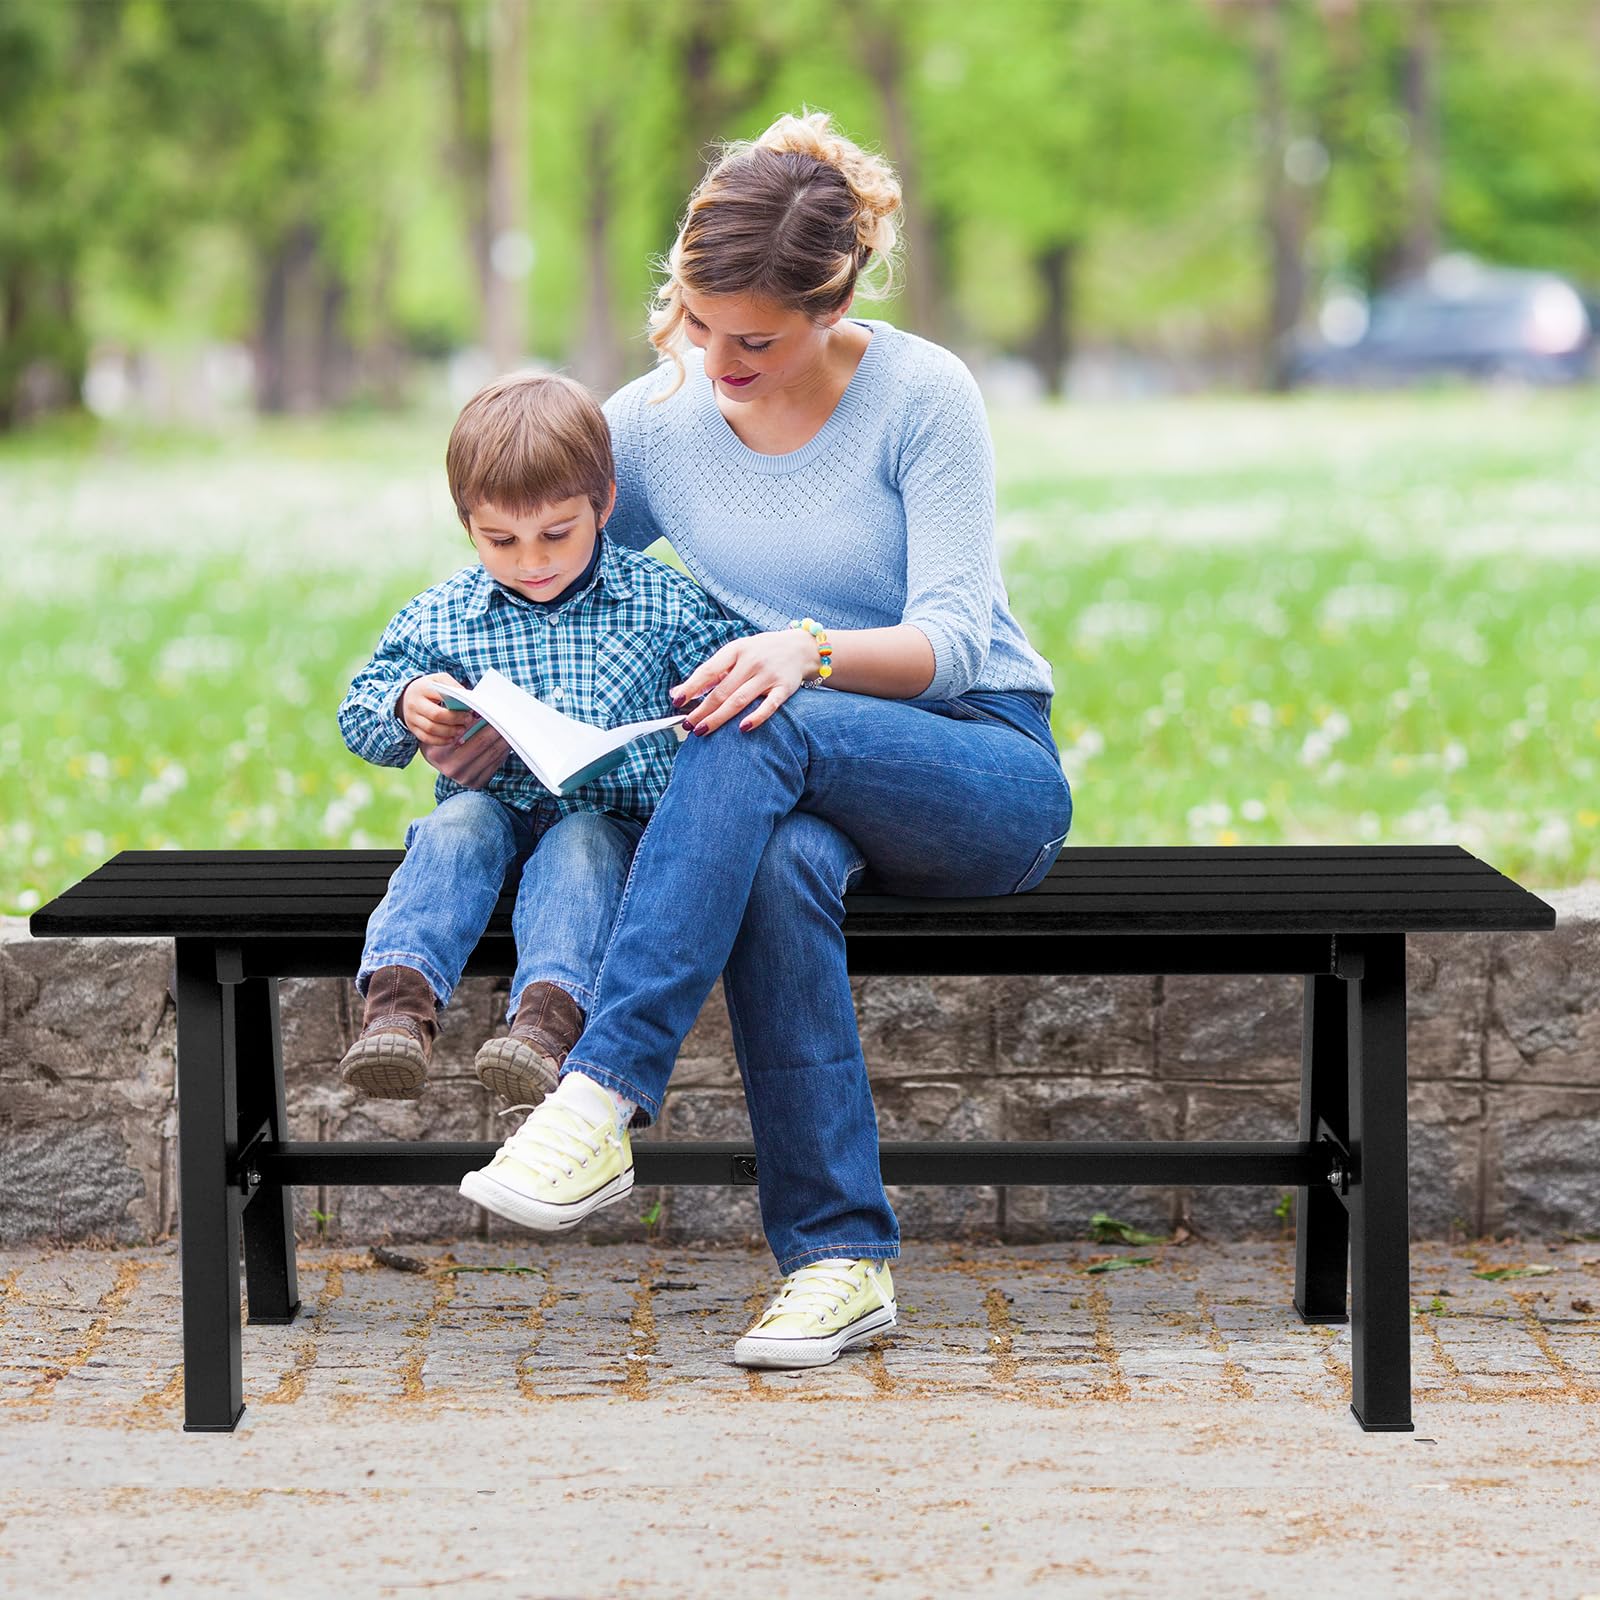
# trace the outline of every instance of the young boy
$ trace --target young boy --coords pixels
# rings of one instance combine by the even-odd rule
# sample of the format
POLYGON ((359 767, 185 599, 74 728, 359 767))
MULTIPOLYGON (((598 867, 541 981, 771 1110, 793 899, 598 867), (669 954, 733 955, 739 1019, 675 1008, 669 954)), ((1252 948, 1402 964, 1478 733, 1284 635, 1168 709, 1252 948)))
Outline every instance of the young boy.
MULTIPOLYGON (((394 617, 339 709, 340 728, 351 751, 376 765, 406 766, 420 746, 457 742, 476 718, 445 706, 452 688, 473 685, 489 667, 578 720, 606 727, 673 714, 667 691, 724 644, 750 632, 678 570, 607 542, 601 532, 616 496, 608 424, 588 391, 565 377, 521 375, 493 381, 470 400, 453 427, 445 457, 451 495, 479 560, 415 598, 394 617)), ((582 1029, 635 846, 667 782, 677 743, 667 729, 633 747, 623 764, 566 796, 552 795, 513 754, 479 790, 438 777, 435 812, 409 825, 404 859, 370 920, 356 988, 366 1001, 361 1034, 340 1063, 343 1080, 378 1098, 415 1098, 423 1088, 437 1022, 493 912, 509 869, 519 868, 513 920, 517 957, 506 1036, 488 1040, 476 1054, 477 1077, 513 1106, 535 1106, 556 1086, 559 1068, 582 1029)), ((604 1090, 574 1074, 571 1092, 604 1090)))

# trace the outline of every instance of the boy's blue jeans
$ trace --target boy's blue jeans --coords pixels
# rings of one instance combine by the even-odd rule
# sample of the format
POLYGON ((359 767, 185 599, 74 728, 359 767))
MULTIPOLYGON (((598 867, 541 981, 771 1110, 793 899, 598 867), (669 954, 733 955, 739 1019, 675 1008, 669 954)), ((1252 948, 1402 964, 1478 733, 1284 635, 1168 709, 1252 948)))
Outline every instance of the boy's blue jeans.
POLYGON ((548 825, 543 818, 512 808, 483 791, 467 790, 448 796, 431 814, 408 825, 405 856, 369 921, 357 986, 364 996, 372 973, 387 965, 404 965, 422 972, 442 1006, 450 999, 468 959, 485 930, 510 868, 522 863, 512 922, 519 964, 509 992, 508 1022, 526 985, 543 980, 563 988, 587 1014, 593 1004, 596 978, 643 825, 634 820, 594 813, 571 813, 548 825))
POLYGON ((1029 889, 1045 875, 1069 832, 1072 804, 1041 695, 973 693, 955 701, 910 703, 836 691, 800 692, 749 734, 734 721, 681 747, 664 797, 638 846, 584 1031, 565 1064, 625 1094, 655 1119, 680 1045, 721 971, 756 1146, 760 1205, 767 1238, 783 1273, 828 1256, 893 1258, 899 1253, 898 1227, 881 1183, 876 1117, 853 1009, 842 929, 844 891, 855 883, 900 896, 989 896, 1029 889))

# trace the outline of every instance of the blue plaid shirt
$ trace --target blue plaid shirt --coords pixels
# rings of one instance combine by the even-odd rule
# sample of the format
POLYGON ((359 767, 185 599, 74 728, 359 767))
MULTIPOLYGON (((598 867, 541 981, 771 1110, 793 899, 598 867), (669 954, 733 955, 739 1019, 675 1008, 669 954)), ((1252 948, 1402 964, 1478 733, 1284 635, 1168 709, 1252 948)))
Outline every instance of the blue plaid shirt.
MULTIPOLYGON (((712 597, 678 570, 602 537, 600 559, 588 586, 554 606, 540 606, 496 582, 480 564, 465 568, 414 598, 389 623, 372 658, 354 679, 337 715, 344 740, 353 753, 377 765, 404 767, 416 753, 419 742, 397 715, 401 693, 415 677, 443 671, 470 688, 491 667, 569 716, 604 728, 669 715, 675 710, 666 693, 725 643, 757 631, 723 611, 712 597)), ((611 812, 648 821, 667 783, 678 742, 670 729, 637 742, 621 765, 570 794, 553 796, 513 753, 487 784, 488 792, 521 811, 544 810, 550 821, 573 811, 611 812)), ((434 787, 437 802, 465 787, 440 774, 434 787)))

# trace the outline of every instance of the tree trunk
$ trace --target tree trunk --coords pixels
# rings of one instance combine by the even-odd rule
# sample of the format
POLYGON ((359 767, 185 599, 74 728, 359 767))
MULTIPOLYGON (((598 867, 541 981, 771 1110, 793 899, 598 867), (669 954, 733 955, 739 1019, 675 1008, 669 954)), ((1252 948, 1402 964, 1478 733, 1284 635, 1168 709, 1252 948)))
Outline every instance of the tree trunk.
MULTIPOLYGON (((307 306, 313 292, 318 244, 317 229, 302 221, 286 231, 268 256, 263 274, 254 347, 256 406, 259 412, 272 415, 314 407, 318 393, 318 362, 313 345, 315 331, 308 337, 307 306)), ((312 320, 312 329, 320 331, 320 315, 312 320)))
MULTIPOLYGON (((369 284, 365 285, 371 320, 361 348, 349 350, 350 370, 346 381, 351 390, 359 389, 385 408, 398 408, 402 400, 405 351, 398 328, 393 293, 398 247, 398 228, 393 206, 382 206, 369 284)), ((388 0, 365 0, 362 21, 362 64, 359 92, 375 101, 384 92, 390 47, 388 0)))
POLYGON ((602 395, 611 393, 621 379, 622 363, 615 312, 611 262, 611 227, 613 196, 613 130, 603 102, 592 112, 588 133, 588 179, 585 229, 586 293, 583 332, 578 354, 578 377, 602 395))
POLYGON ((877 90, 889 147, 905 196, 903 223, 906 249, 905 286, 912 328, 927 338, 938 340, 941 334, 939 267, 930 212, 920 189, 918 153, 905 106, 904 83, 904 44, 897 10, 876 11, 863 26, 862 49, 877 90))
POLYGON ((1407 276, 1424 271, 1440 251, 1440 147, 1437 72, 1437 38, 1431 0, 1411 0, 1411 29, 1402 64, 1402 98, 1409 129, 1407 219, 1401 242, 1399 266, 1407 276))
POLYGON ((344 324, 344 313, 349 297, 349 282, 330 264, 323 263, 319 288, 320 310, 311 366, 313 375, 312 396, 317 410, 347 403, 354 389, 355 353, 344 324))
POLYGON ((1030 356, 1039 374, 1045 393, 1054 400, 1064 394, 1066 374, 1072 351, 1072 318, 1074 299, 1074 276, 1079 250, 1078 241, 1063 241, 1044 247, 1034 256, 1034 267, 1039 279, 1043 302, 1035 333, 1030 343, 1030 356))
POLYGON ((490 274, 490 231, 487 210, 487 139, 483 114, 483 58, 469 37, 460 0, 435 0, 433 12, 441 27, 449 70, 451 129, 446 143, 447 161, 454 174, 466 223, 469 246, 479 291, 480 333, 486 321, 490 274))
POLYGON ((682 193, 670 196, 674 210, 662 228, 661 253, 666 254, 689 196, 701 180, 721 141, 732 139, 740 131, 738 121, 767 95, 783 59, 779 50, 759 29, 741 36, 740 48, 752 57, 745 78, 734 88, 720 81, 716 69, 729 21, 728 0, 690 0, 676 54, 678 79, 683 87, 684 124, 680 166, 682 193))
POLYGON ((0 282, 0 432, 9 431, 18 421, 20 383, 26 360, 21 346, 25 312, 24 269, 13 262, 0 282))
POLYGON ((1297 327, 1304 308, 1306 281, 1304 257, 1305 217, 1303 199, 1285 170, 1290 127, 1284 68, 1285 51, 1283 0, 1265 0, 1258 17, 1256 64, 1263 138, 1264 219, 1269 253, 1269 301, 1262 366, 1268 387, 1278 391, 1286 386, 1287 341, 1297 327))
POLYGON ((527 0, 491 0, 489 131, 486 217, 488 241, 488 270, 485 281, 484 336, 496 372, 510 371, 520 364, 527 350, 527 277, 531 262, 528 209, 529 114, 527 26, 527 0))

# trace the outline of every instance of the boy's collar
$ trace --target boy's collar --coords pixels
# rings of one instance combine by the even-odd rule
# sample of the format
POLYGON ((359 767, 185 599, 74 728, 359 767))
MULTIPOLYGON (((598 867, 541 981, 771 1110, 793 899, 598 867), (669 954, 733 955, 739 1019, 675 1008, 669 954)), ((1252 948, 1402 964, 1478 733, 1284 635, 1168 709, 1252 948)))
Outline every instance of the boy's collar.
MULTIPOLYGON (((581 591, 561 603, 560 610, 591 592, 597 582, 610 600, 620 601, 632 598, 634 592, 614 541, 607 538, 602 530, 597 530, 596 538, 601 550, 594 580, 581 591)), ((466 608, 467 615, 474 617, 486 614, 493 600, 498 597, 535 609, 535 603, 494 580, 480 563, 478 570, 480 577, 479 592, 466 608)))

